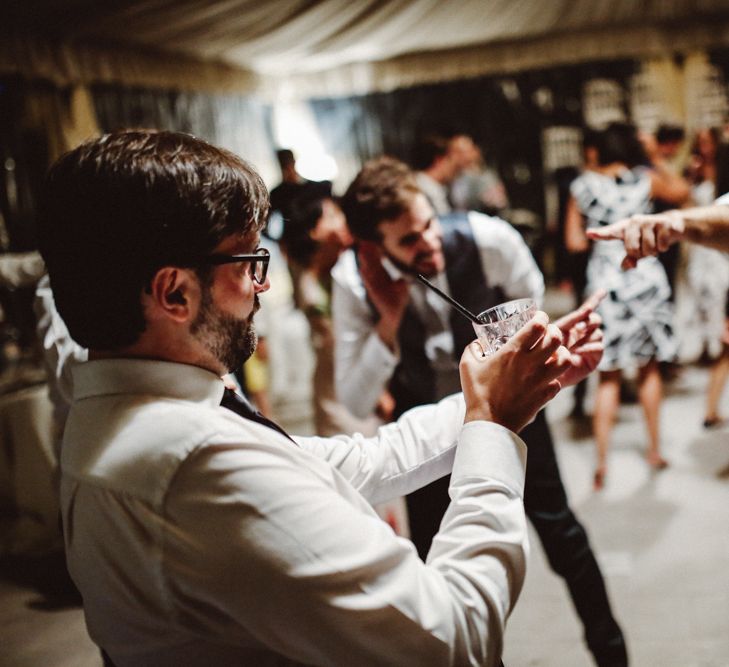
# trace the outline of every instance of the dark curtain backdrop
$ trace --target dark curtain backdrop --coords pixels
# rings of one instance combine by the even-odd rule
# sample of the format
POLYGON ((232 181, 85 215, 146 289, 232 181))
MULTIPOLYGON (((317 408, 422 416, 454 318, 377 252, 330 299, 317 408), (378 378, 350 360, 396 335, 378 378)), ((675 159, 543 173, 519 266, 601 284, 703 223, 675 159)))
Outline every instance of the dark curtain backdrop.
MULTIPOLYGON (((19 252, 35 248, 35 227, 34 222, 36 203, 49 158, 49 148, 44 129, 24 121, 26 107, 25 102, 30 86, 17 79, 0 80, 0 224, 0 252, 19 252)), ((45 96, 49 103, 60 108, 63 102, 64 93, 49 85, 35 85, 32 94, 45 96)))
POLYGON ((215 95, 188 92, 125 88, 117 86, 95 86, 91 90, 99 127, 106 132, 126 128, 142 128, 170 130, 190 133, 232 151, 252 163, 266 176, 275 175, 279 169, 275 166, 271 106, 248 97, 237 95, 215 95))
MULTIPOLYGON (((125 127, 165 129, 188 132, 231 150, 249 161, 271 179, 278 176, 273 147, 270 106, 240 95, 215 95, 157 90, 128 89, 109 86, 91 88, 91 97, 96 117, 76 137, 62 136, 73 119, 73 89, 61 89, 49 83, 24 81, 18 78, 0 78, 0 252, 19 252, 36 248, 35 217, 38 198, 45 174, 51 161, 62 152, 97 131, 109 131, 125 127)), ((33 288, 10 289, 3 287, 0 291, 0 306, 5 320, 0 319, 0 366, 2 362, 2 347, 6 331, 19 332, 20 341, 33 341, 35 321, 32 311, 33 288)))
POLYGON ((581 126, 583 122, 581 100, 583 83, 595 77, 615 79, 625 88, 629 78, 636 70, 637 64, 629 60, 558 68, 522 73, 511 76, 487 77, 397 90, 390 92, 344 98, 312 99, 310 103, 328 151, 340 162, 340 155, 345 163, 354 160, 359 164, 376 155, 388 153, 410 163, 419 138, 426 134, 451 129, 469 134, 483 150, 487 162, 497 167, 507 189, 512 207, 527 209, 544 218, 544 189, 541 142, 543 129, 555 125, 581 126))

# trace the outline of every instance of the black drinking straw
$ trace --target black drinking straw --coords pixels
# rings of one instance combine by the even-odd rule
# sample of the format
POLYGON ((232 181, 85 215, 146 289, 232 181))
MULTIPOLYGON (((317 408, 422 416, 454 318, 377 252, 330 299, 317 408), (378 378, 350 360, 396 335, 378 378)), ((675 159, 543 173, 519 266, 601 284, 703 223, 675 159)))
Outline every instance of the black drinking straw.
POLYGON ((475 324, 484 324, 474 314, 434 285, 421 274, 417 274, 417 279, 431 289, 458 311, 461 314, 475 324))

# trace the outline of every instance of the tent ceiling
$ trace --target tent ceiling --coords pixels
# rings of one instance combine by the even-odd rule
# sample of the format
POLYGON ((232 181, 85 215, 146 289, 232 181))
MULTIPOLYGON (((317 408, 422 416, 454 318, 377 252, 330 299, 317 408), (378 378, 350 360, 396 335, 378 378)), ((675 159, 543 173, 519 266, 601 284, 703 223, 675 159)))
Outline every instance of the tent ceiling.
POLYGON ((677 32, 688 28, 729 32, 729 0, 204 0, 121 0, 113 3, 96 0, 14 0, 3 10, 12 33, 65 45, 121 52, 137 50, 182 56, 199 61, 221 63, 268 78, 291 77, 422 54, 430 57, 446 49, 449 57, 461 50, 550 39, 573 39, 581 33, 597 40, 602 31, 639 36, 646 27, 677 32))

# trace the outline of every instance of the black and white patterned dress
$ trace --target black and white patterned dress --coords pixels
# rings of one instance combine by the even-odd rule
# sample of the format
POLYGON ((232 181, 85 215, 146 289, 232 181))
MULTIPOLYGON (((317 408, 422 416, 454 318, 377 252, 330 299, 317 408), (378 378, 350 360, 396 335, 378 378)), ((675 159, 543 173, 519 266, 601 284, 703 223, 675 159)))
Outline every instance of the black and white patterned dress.
MULTIPOLYGON (((663 266, 655 257, 642 258, 634 270, 624 271, 619 267, 625 254, 623 241, 597 241, 593 245, 587 269, 587 292, 591 293, 602 287, 609 293, 597 310, 604 320, 605 352, 598 368, 603 371, 624 370, 643 366, 651 360, 669 361, 675 358, 677 345, 673 333, 673 308, 669 300, 671 291, 663 266)), ((605 226, 634 214, 647 213, 651 210, 650 196, 651 182, 649 174, 644 170, 626 170, 615 178, 589 171, 582 174, 571 184, 571 192, 589 227, 605 226)))

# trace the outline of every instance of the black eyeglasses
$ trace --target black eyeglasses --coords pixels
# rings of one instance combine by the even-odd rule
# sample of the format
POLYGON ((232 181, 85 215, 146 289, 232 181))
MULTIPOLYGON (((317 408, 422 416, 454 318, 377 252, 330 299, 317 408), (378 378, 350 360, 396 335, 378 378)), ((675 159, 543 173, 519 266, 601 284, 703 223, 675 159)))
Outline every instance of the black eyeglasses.
POLYGON ((204 257, 203 262, 207 264, 219 265, 242 262, 249 262, 251 266, 251 275, 254 281, 260 285, 264 284, 266 279, 270 258, 270 254, 268 250, 264 248, 257 248, 253 254, 233 255, 214 254, 204 257))

